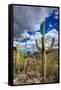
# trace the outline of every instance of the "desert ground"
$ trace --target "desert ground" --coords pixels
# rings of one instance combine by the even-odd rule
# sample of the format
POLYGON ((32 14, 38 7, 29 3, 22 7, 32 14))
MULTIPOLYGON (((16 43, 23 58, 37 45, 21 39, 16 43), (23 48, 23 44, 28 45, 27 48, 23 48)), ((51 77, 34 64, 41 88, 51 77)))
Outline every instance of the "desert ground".
MULTIPOLYGON (((24 57, 24 55, 21 56, 20 54, 20 57, 19 62, 16 58, 16 53, 17 53, 15 49, 13 49, 13 83, 14 85, 25 84, 34 84, 41 83, 42 85, 42 76, 43 78, 42 74, 43 70, 42 69, 42 53, 40 52, 35 52, 31 54, 30 52, 30 55, 24 57)), ((51 52, 47 55, 46 64, 46 82, 44 83, 55 83, 59 82, 59 55, 58 57, 59 53, 58 55, 58 49, 53 49, 52 52, 51 52)))

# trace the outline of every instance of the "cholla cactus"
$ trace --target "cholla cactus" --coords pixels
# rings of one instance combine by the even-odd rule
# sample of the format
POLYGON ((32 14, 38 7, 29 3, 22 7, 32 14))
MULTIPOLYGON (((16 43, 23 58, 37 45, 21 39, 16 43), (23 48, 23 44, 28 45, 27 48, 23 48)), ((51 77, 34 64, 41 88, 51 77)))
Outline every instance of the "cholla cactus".
MULTIPOLYGON (((50 47, 46 50, 45 45, 45 26, 43 21, 42 26, 42 82, 45 83, 46 81, 46 60, 47 54, 51 52, 54 44, 55 39, 53 37, 52 40, 50 47)), ((38 41, 36 39, 36 45, 39 51, 40 50, 41 52, 41 49, 38 44, 38 41)))

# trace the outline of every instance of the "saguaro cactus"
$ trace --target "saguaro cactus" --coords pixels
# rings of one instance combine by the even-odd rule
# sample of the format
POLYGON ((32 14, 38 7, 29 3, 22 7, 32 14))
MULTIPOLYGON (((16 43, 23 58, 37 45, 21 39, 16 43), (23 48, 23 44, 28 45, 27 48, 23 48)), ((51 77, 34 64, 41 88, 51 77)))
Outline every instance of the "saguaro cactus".
MULTIPOLYGON (((24 73, 28 73, 27 72, 28 60, 27 50, 26 46, 27 48, 27 42, 25 42, 25 47, 24 45, 25 49, 24 58, 24 73)), ((27 35, 26 38, 27 40, 27 35)))
POLYGON ((20 43, 18 42, 16 46, 17 55, 17 59, 19 62, 20 52, 20 43))
POLYGON ((16 46, 16 52, 17 50, 16 58, 17 70, 18 74, 20 71, 21 66, 22 62, 22 58, 23 60, 22 55, 20 49, 20 42, 18 42, 16 46))
MULTIPOLYGON (((45 45, 45 26, 43 21, 42 26, 42 82, 45 83, 46 81, 46 61, 47 59, 46 58, 47 54, 51 52, 54 44, 55 39, 53 37, 52 40, 50 47, 46 50, 45 45)), ((36 45, 39 51, 40 50, 41 52, 41 49, 38 44, 38 41, 36 39, 36 45)))

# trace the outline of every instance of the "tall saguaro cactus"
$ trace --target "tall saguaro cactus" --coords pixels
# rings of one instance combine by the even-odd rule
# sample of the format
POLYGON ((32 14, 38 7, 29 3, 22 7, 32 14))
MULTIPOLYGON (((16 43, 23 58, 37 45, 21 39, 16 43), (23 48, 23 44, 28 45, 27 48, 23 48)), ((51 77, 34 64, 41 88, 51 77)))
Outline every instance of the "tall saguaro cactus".
MULTIPOLYGON (((43 21, 42 26, 42 82, 45 83, 46 81, 46 62, 47 58, 46 60, 47 54, 51 52, 54 44, 55 39, 53 37, 52 40, 50 47, 46 50, 45 45, 45 26, 43 21)), ((41 52, 41 49, 38 44, 38 41, 36 39, 36 45, 39 51, 40 50, 41 52)))

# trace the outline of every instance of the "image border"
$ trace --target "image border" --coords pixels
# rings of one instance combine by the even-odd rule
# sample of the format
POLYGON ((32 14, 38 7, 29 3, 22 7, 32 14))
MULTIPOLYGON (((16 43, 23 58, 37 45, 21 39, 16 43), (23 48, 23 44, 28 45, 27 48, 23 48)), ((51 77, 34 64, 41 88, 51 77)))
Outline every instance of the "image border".
POLYGON ((37 85, 50 84, 60 83, 60 8, 57 6, 49 6, 41 5, 37 5, 23 4, 9 4, 8 7, 8 31, 9 29, 8 34, 8 85, 14 86, 18 86, 31 85, 37 85), (52 82, 42 83, 38 83, 26 84, 22 84, 14 85, 13 82, 13 17, 14 19, 13 14, 13 10, 14 6, 24 6, 37 7, 43 7, 54 8, 58 8, 58 82, 52 82))

